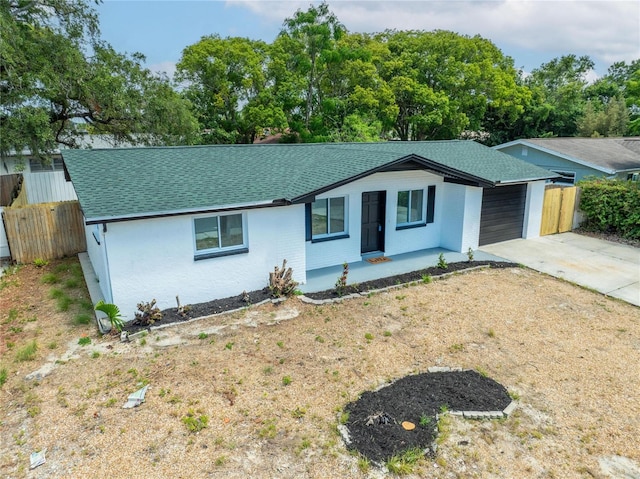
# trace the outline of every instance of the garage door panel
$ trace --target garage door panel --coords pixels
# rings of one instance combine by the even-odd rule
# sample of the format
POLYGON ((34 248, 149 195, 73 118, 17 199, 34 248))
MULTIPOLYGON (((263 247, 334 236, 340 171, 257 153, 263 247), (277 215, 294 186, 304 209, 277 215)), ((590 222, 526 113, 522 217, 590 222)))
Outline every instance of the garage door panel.
POLYGON ((491 188, 484 188, 483 193, 482 210, 481 214, 479 244, 484 245, 522 237, 524 218, 527 186, 523 184, 491 188))

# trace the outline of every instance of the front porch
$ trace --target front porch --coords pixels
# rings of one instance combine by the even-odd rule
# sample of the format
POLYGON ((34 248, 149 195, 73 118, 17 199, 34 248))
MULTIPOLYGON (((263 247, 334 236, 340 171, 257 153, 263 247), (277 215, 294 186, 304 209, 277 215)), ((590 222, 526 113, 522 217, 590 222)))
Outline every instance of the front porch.
MULTIPOLYGON (((466 253, 459 253, 441 248, 431 248, 397 255, 389 256, 389 261, 377 263, 370 263, 367 259, 383 255, 369 255, 363 256, 363 260, 349 264, 348 284, 361 283, 372 280, 414 271, 437 265, 441 253, 443 254, 446 262, 451 263, 469 260, 466 253)), ((341 275, 344 268, 340 265, 306 271, 307 282, 299 286, 300 291, 308 293, 333 289, 337 280, 341 275)), ((474 253, 474 260, 481 261, 507 261, 504 259, 476 249, 474 253)))

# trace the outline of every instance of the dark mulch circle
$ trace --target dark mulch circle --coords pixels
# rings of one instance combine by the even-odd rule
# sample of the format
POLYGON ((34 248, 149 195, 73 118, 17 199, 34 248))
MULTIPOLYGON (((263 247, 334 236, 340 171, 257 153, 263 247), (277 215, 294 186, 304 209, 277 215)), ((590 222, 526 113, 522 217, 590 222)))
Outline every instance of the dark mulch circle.
POLYGON ((350 442, 347 447, 358 452, 373 462, 380 464, 409 449, 418 448, 427 450, 427 454, 436 454, 433 445, 437 435, 436 415, 444 408, 453 411, 502 411, 510 404, 511 399, 505 387, 475 371, 438 372, 418 374, 404 377, 377 391, 364 392, 358 400, 347 405, 345 410, 349 415, 346 424, 349 434, 350 442), (401 425, 403 421, 412 422, 416 427, 412 430, 405 430, 401 425))
MULTIPOLYGON (((273 298, 268 287, 235 296, 202 303, 188 305, 187 311, 181 315, 176 307, 163 310, 161 319, 153 323, 152 327, 182 322, 188 320, 243 308, 273 298)), ((432 267, 412 272, 365 282, 355 285, 349 285, 344 294, 349 294, 357 292, 366 292, 391 286, 418 281, 422 281, 423 276, 427 275, 434 277, 479 266, 489 266, 493 268, 501 268, 518 266, 513 263, 489 261, 475 261, 471 262, 462 262, 450 263, 446 269, 432 267)), ((304 294, 308 297, 314 299, 323 299, 338 298, 335 289, 304 294)), ((149 325, 141 325, 131 322, 126 324, 124 329, 131 334, 144 330, 149 329, 149 325)))

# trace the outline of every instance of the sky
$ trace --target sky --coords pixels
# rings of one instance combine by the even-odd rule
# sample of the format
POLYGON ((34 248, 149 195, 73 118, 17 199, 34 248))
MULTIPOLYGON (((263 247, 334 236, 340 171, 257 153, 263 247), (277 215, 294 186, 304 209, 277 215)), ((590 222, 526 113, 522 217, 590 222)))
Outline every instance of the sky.
MULTIPOLYGON (((479 35, 490 40, 505 54, 513 58, 516 67, 528 72, 553 59, 567 54, 588 55, 596 64, 591 80, 603 75, 613 62, 640 59, 640 2, 623 0, 412 0, 328 0, 329 7, 348 31, 374 33, 388 29, 447 30, 470 36, 479 35)), ((223 38, 236 36, 272 42, 280 30, 285 19, 292 16, 299 9, 304 11, 317 1, 275 0, 250 1, 242 0, 106 0, 97 7, 103 39, 121 53, 143 53, 147 59, 146 66, 152 70, 172 75, 185 47, 199 41, 202 36, 217 34, 223 38)))

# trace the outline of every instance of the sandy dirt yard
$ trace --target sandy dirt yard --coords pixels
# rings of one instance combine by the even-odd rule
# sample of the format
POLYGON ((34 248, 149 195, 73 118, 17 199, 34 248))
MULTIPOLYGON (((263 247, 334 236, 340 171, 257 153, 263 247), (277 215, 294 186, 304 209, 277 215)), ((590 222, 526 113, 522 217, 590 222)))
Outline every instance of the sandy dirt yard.
POLYGON ((391 473, 348 451, 338 431, 344 407, 363 393, 406 375, 424 372, 433 365, 474 369, 505 386, 518 407, 504 420, 468 420, 444 414, 441 419, 436 457, 419 460, 398 471, 409 477, 448 478, 634 478, 640 473, 640 309, 524 268, 484 269, 323 306, 306 305, 295 296, 278 305, 267 304, 154 331, 125 344, 112 336, 100 337, 93 322, 86 324, 91 309, 76 259, 41 266, 27 265, 7 271, 0 283, 0 478, 340 478, 393 477, 391 473), (145 402, 134 409, 122 409, 128 395, 148 384, 145 402), (30 453, 46 449, 46 463, 30 471, 30 453))

